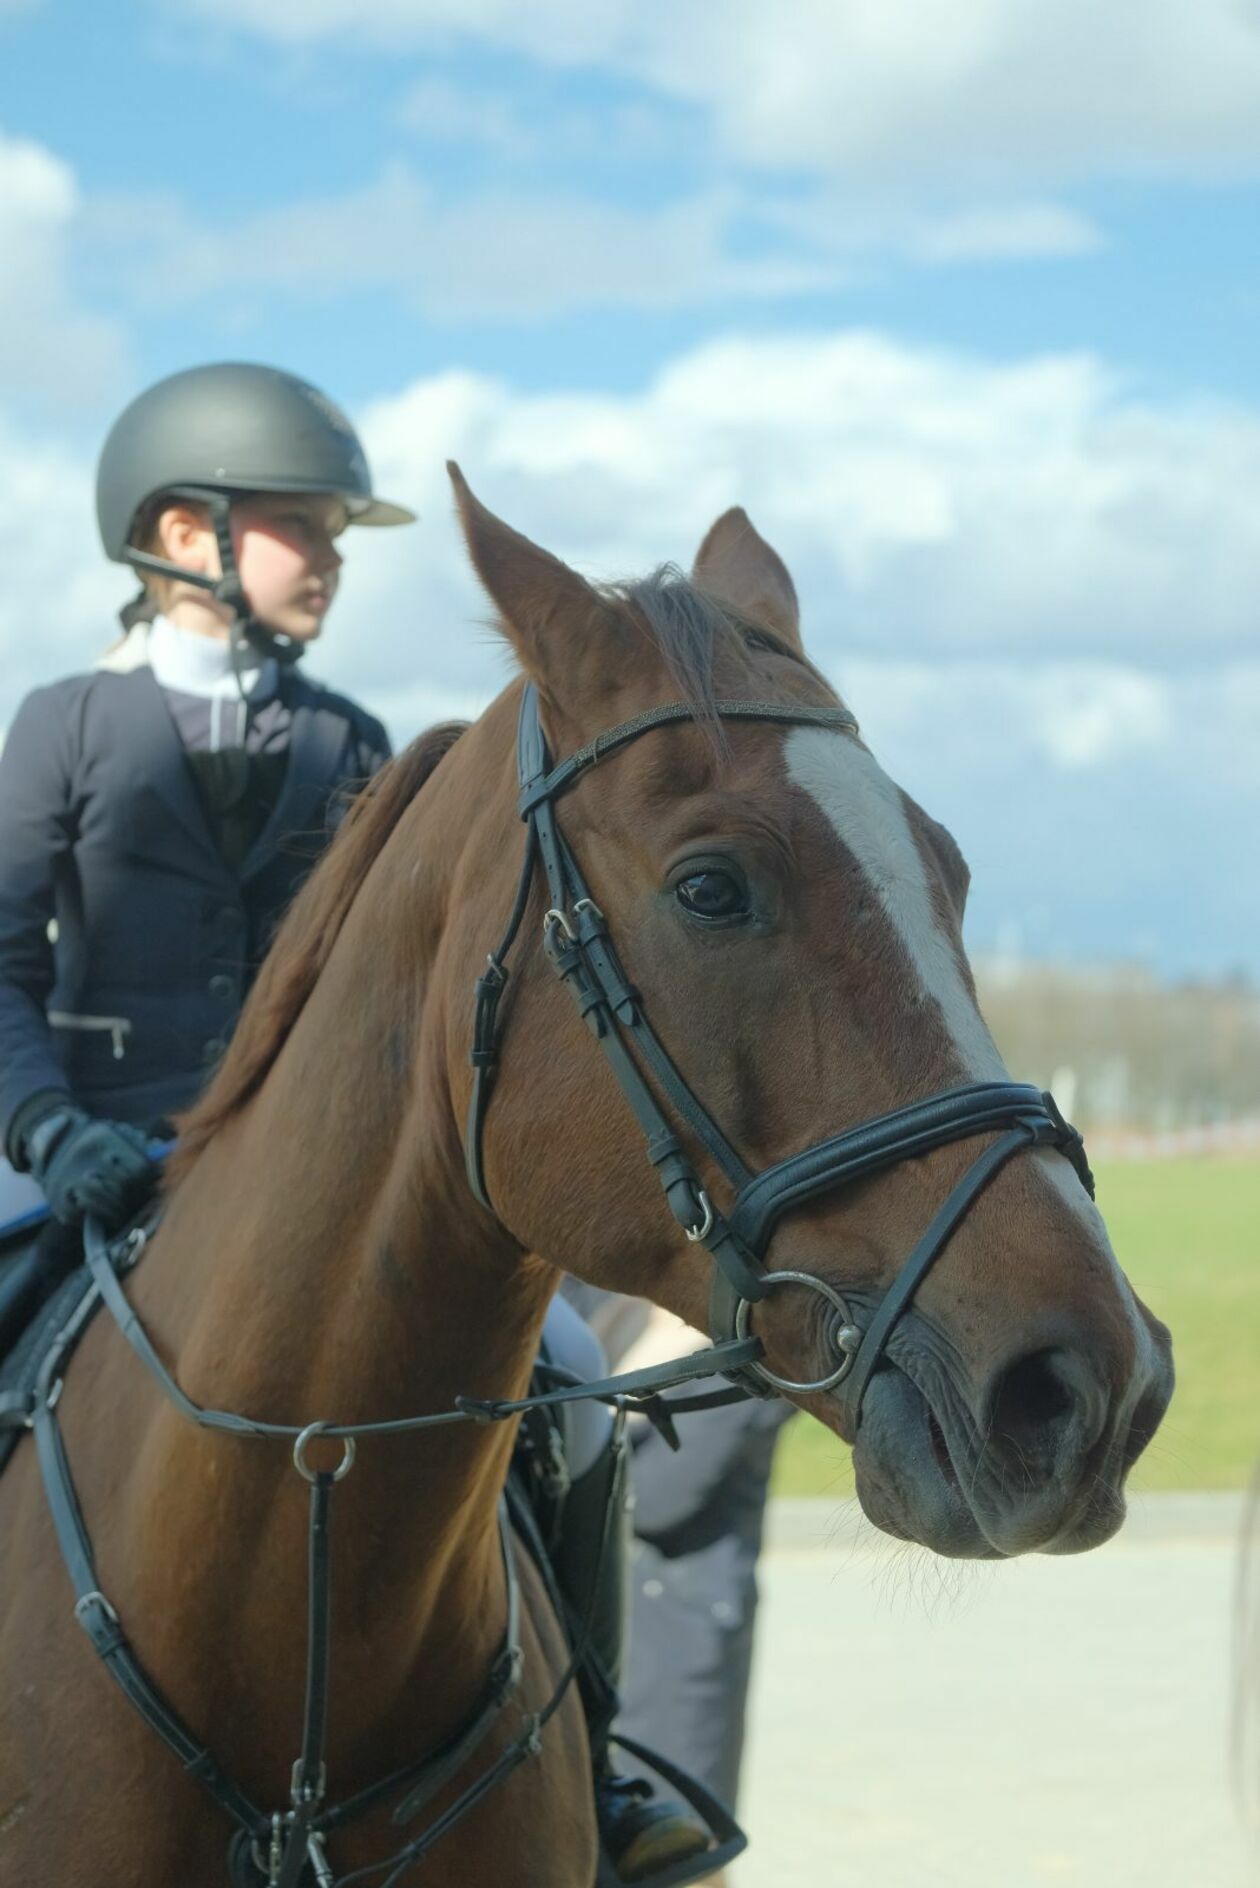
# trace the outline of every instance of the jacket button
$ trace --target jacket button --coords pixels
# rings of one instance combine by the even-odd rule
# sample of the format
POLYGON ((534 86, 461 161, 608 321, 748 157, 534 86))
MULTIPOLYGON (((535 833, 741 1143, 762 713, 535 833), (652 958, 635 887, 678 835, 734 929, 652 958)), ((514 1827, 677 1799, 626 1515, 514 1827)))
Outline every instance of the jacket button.
POLYGON ((209 994, 214 998, 225 1001, 233 1001, 236 996, 236 983, 232 977, 223 973, 217 973, 210 978, 208 985, 209 994))
POLYGON ((209 1040, 203 1045, 202 1058, 204 1064, 211 1065, 218 1061, 227 1046, 224 1041, 217 1037, 209 1040))

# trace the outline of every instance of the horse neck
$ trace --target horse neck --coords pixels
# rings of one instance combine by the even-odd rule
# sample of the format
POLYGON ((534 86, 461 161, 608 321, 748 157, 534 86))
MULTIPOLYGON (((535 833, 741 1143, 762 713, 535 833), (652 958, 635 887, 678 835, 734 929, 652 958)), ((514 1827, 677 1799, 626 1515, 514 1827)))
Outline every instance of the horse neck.
MULTIPOLYGON (((152 1253, 136 1275, 136 1294, 187 1392, 200 1402, 280 1422, 381 1420, 451 1408, 457 1395, 511 1396, 524 1390, 554 1274, 519 1251, 469 1200, 446 1073, 447 1021, 471 996, 464 962, 453 965, 448 989, 438 968, 460 841, 450 818, 451 791, 438 795, 435 781, 412 805, 371 870, 297 1022, 256 1098, 210 1142, 174 1195, 152 1253)), ((389 1591, 391 1567, 410 1596, 472 1557, 497 1555, 494 1515, 511 1439, 504 1429, 465 1424, 361 1448, 353 1482, 363 1565, 338 1568, 342 1588, 359 1576, 379 1596, 389 1591)), ((257 1445, 272 1458, 259 1477, 291 1473, 283 1443, 257 1445)), ((203 1444, 174 1429, 172 1471, 184 1449, 203 1444)), ((488 907, 488 931, 501 921, 488 907)))

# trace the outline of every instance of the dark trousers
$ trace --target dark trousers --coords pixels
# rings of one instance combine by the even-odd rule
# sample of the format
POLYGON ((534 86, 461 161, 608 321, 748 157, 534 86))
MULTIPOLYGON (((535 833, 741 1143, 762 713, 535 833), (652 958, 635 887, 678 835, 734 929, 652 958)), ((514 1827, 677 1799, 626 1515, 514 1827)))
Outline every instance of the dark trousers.
POLYGON ((796 1411, 779 1400, 746 1402, 678 1418, 683 1448, 674 1455, 653 1429, 638 1437, 632 1465, 635 1496, 631 1626, 617 1727, 691 1771, 733 1809, 737 1802, 758 1597, 756 1574, 773 1453, 783 1425, 796 1411))

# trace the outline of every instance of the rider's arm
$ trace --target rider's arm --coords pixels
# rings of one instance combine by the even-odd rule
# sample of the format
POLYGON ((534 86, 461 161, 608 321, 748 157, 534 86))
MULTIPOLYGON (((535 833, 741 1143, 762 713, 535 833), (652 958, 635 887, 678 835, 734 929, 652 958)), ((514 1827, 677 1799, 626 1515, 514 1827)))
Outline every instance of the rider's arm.
POLYGON ((39 1110, 40 1098, 68 1100, 65 1076, 55 1056, 45 1008, 54 979, 54 960, 48 925, 55 915, 57 875, 68 868, 76 830, 75 788, 78 703, 71 685, 63 683, 34 692, 20 706, 0 755, 0 1140, 8 1150, 10 1130, 39 1110))

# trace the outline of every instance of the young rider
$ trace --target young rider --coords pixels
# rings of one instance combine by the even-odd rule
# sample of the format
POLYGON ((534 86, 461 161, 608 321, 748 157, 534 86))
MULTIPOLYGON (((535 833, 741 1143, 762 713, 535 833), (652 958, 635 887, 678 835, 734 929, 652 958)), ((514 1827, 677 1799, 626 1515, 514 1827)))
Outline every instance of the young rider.
MULTIPOLYGON (((137 398, 111 429, 98 466, 97 516, 106 555, 140 573, 144 591, 124 613, 125 639, 91 671, 37 690, 21 704, 0 758, 0 1142, 14 1168, 32 1172, 54 1212, 31 1271, 0 1280, 0 1340, 80 1256, 77 1227, 88 1213, 117 1228, 142 1204, 156 1178, 146 1145, 196 1094, 226 1046, 258 966, 284 911, 330 834, 343 799, 389 757, 384 727, 356 703, 304 677, 297 662, 320 633, 337 588, 341 534, 350 525, 404 525, 414 514, 374 496, 363 449, 348 419, 315 387, 270 367, 220 363, 172 375, 137 398)), ((597 1650, 615 1677, 623 1619, 621 1553, 597 1553, 608 1498, 623 1506, 603 1411, 581 1424, 557 1570, 576 1617, 590 1613, 597 1650), (606 1571, 592 1600, 590 1567, 602 1561, 606 1571)), ((605 1740, 615 1698, 608 1684, 584 1675, 596 1760, 596 1793, 606 1848, 625 1880, 638 1880, 703 1848, 707 1838, 686 1812, 611 1773, 605 1740)), ((562 1304, 547 1327, 556 1360, 602 1375, 601 1359, 574 1357, 581 1321, 562 1304)))
POLYGON ((144 593, 125 611, 126 638, 92 670, 34 691, 20 706, 0 758, 0 1133, 13 1166, 33 1170, 59 1222, 74 1226, 88 1211, 118 1225, 152 1184, 145 1137, 192 1100, 226 1045, 268 941, 314 857, 337 797, 375 772, 390 751, 382 724, 352 701, 302 676, 296 662, 322 629, 343 562, 336 543, 347 524, 404 524, 413 514, 374 498, 362 446, 345 416, 314 387, 272 368, 221 363, 176 374, 136 398, 111 429, 98 465, 97 514, 106 555, 143 573, 144 593))

